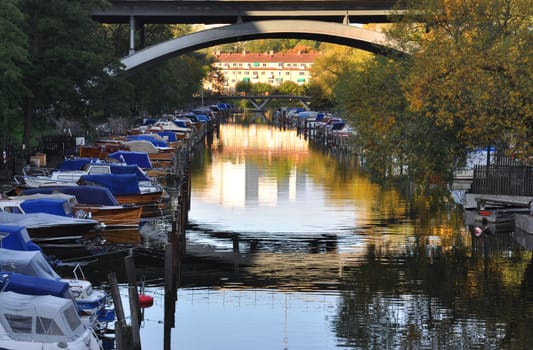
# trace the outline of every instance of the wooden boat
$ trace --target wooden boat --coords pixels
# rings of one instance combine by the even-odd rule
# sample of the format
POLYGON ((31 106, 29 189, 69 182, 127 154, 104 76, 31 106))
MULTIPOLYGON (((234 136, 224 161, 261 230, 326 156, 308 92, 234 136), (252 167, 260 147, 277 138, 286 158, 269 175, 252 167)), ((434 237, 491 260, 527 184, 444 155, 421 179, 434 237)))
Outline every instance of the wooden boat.
POLYGON ((0 212, 0 224, 25 226, 32 240, 39 245, 42 243, 60 243, 69 242, 78 245, 84 245, 85 235, 91 231, 96 231, 100 229, 99 222, 92 219, 83 219, 57 215, 44 213, 29 213, 25 214, 19 213, 0 212))
MULTIPOLYGON (((76 217, 89 217, 98 221, 104 226, 108 228, 125 227, 139 227, 142 210, 142 206, 126 205, 121 205, 107 188, 99 186, 59 186, 57 187, 48 187, 23 190, 20 195, 23 197, 39 194, 43 196, 50 196, 69 195, 75 197, 76 201, 73 204, 73 210, 76 217)), ((15 199, 18 197, 11 197, 15 199)))
POLYGON ((152 183, 151 187, 147 184, 141 189, 135 175, 133 174, 104 174, 100 175, 85 175, 80 178, 79 183, 83 185, 103 186, 109 189, 118 202, 123 205, 143 206, 141 217, 161 216, 161 210, 165 207, 169 197, 168 193, 157 183, 152 183))
POLYGON ((99 238, 99 245, 116 244, 129 244, 134 245, 142 243, 142 239, 141 234, 138 227, 107 227, 98 232, 90 233, 86 238, 93 239, 99 238))
POLYGON ((85 157, 90 158, 105 159, 109 153, 115 152, 119 150, 128 150, 128 147, 119 140, 97 140, 94 145, 90 146, 80 146, 79 153, 80 157, 84 158, 85 157))

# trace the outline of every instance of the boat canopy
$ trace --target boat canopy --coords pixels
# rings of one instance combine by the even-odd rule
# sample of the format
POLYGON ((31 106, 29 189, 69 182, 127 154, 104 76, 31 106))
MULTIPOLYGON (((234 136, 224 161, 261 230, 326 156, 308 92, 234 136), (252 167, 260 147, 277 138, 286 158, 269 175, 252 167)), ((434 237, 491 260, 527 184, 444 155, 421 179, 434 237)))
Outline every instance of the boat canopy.
POLYGON ((155 135, 151 134, 144 134, 142 135, 129 135, 126 137, 127 141, 143 140, 151 142, 154 146, 168 148, 168 143, 155 135))
POLYGON ((125 145, 132 151, 141 152, 145 152, 149 154, 159 153, 159 149, 152 144, 151 142, 144 140, 134 140, 132 141, 125 141, 124 144, 125 145))
POLYGON ((10 338, 18 341, 41 342, 45 343, 62 342, 70 342, 75 340, 82 336, 86 329, 79 317, 72 300, 57 297, 48 295, 38 296, 21 294, 13 292, 4 292, 0 294, 0 322, 10 338))
POLYGON ((24 214, 16 213, 0 212, 0 224, 12 224, 24 226, 28 229, 36 228, 51 227, 59 225, 64 226, 73 225, 77 226, 81 224, 97 226, 98 221, 90 219, 77 218, 44 213, 28 213, 24 214))
POLYGON ((174 131, 168 131, 162 130, 164 131, 160 131, 156 132, 156 134, 162 137, 165 141, 170 142, 175 142, 177 141, 176 132, 174 131))
POLYGON ((31 189, 26 189, 21 192, 22 195, 28 195, 40 193, 44 194, 57 192, 75 196, 78 203, 82 204, 97 205, 103 205, 116 206, 120 205, 109 189, 99 186, 88 186, 68 186, 46 187, 31 189))
POLYGON ((51 295, 63 298, 74 300, 70 291, 69 283, 63 281, 44 278, 33 276, 12 272, 2 272, 0 274, 0 290, 5 291, 10 291, 23 294, 32 295, 51 295))
POLYGON ((141 168, 146 169, 152 169, 152 165, 149 157, 147 152, 143 152, 125 151, 121 150, 108 154, 107 156, 114 159, 118 160, 129 165, 135 165, 141 168))
POLYGON ((19 251, 2 248, 0 248, 0 270, 7 272, 14 272, 31 276, 55 280, 61 280, 60 276, 55 271, 42 253, 41 251, 19 251))
POLYGON ((101 174, 97 175, 82 175, 78 183, 82 184, 95 185, 103 186, 110 190, 113 195, 120 195, 139 194, 140 191, 136 175, 134 174, 101 174))
POLYGON ((27 230, 24 226, 0 224, 0 248, 4 248, 12 250, 39 251, 41 251, 41 248, 31 240, 27 230))
POLYGON ((188 129, 188 127, 186 121, 178 119, 177 119, 173 121, 177 126, 183 128, 188 129))
POLYGON ((65 199, 55 198, 36 198, 24 200, 20 203, 20 207, 23 209, 24 213, 46 213, 55 215, 66 216, 71 216, 73 215, 71 206, 69 200, 65 199))
POLYGON ((345 122, 339 121, 340 122, 336 122, 332 123, 332 130, 341 130, 346 124, 345 122))
POLYGON ((82 157, 78 158, 72 158, 66 159, 61 163, 57 166, 56 170, 62 171, 77 170, 81 170, 86 164, 93 163, 102 163, 102 161, 95 158, 82 157))

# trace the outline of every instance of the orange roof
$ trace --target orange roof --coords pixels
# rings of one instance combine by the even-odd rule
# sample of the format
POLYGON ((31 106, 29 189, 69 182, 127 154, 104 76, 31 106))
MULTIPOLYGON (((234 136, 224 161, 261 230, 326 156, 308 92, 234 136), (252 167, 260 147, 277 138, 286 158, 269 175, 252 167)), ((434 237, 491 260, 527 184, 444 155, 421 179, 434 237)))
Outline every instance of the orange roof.
POLYGON ((242 53, 221 53, 215 56, 219 62, 298 62, 296 63, 305 62, 314 62, 315 58, 321 53, 318 52, 311 53, 242 53))

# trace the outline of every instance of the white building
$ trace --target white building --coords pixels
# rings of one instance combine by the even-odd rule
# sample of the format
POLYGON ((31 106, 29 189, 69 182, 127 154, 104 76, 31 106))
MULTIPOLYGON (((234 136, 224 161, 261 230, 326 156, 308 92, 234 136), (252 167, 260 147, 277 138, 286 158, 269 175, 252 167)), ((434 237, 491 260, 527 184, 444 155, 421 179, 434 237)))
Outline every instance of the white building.
POLYGON ((275 87, 287 81, 291 81, 301 85, 308 83, 311 78, 310 68, 311 68, 315 59, 319 54, 318 52, 308 53, 248 53, 244 52, 242 53, 216 53, 217 61, 213 64, 222 74, 224 78, 224 93, 229 94, 234 94, 236 83, 243 81, 248 81, 252 83, 266 83, 275 87))

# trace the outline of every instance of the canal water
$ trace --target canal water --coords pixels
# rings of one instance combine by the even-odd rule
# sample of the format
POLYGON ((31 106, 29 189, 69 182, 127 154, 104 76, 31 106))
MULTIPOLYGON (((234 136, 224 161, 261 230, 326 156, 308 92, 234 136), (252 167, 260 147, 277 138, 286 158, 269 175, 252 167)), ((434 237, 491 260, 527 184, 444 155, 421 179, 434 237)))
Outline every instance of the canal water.
MULTIPOLYGON (((216 350, 405 349, 525 349, 533 346, 533 273, 529 237, 520 237, 512 232, 499 232, 492 236, 476 238, 464 223, 462 211, 450 203, 442 205, 427 199, 411 200, 394 188, 384 187, 372 182, 358 170, 353 161, 334 158, 313 147, 293 130, 281 130, 270 126, 224 124, 208 144, 195 151, 191 172, 191 205, 186 236, 186 250, 169 339, 171 349, 216 350)), ((154 296, 154 306, 144 309, 140 335, 143 349, 164 349, 165 301, 162 283, 164 265, 157 242, 164 242, 169 223, 157 220, 145 233, 147 253, 136 257, 137 270, 144 278, 144 293, 154 296)), ((109 255, 89 262, 85 268, 88 276, 98 280, 112 268, 123 276, 120 260, 109 255)), ((123 301, 127 306, 127 288, 122 287, 123 301)))

